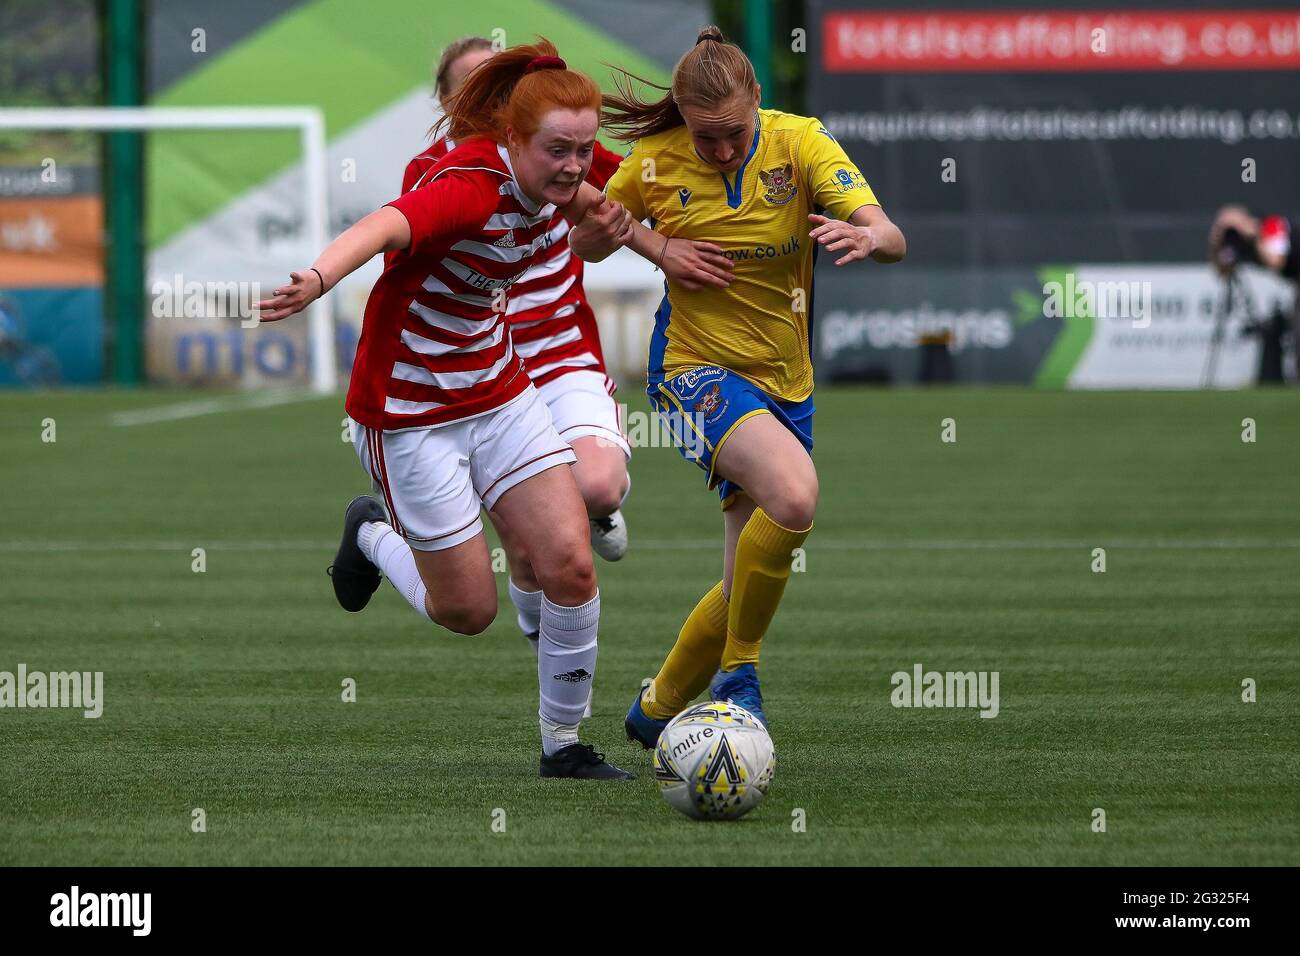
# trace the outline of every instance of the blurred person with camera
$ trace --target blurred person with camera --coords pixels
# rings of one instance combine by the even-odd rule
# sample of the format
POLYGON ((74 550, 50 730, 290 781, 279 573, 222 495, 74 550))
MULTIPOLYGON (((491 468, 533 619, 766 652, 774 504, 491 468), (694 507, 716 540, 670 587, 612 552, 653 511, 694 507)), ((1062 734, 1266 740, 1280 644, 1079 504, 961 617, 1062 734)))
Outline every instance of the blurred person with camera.
MULTIPOLYGON (((1255 317, 1251 299, 1239 275, 1238 267, 1243 264, 1256 264, 1300 287, 1300 253, 1293 239, 1297 224, 1285 215, 1273 214, 1258 218, 1242 205, 1226 205, 1218 211, 1209 234, 1209 261, 1225 285, 1208 358, 1204 384, 1212 385, 1215 361, 1226 321, 1241 303, 1247 315, 1242 334, 1259 335, 1261 342, 1259 382, 1282 383, 1283 379, 1283 356, 1287 332, 1295 330, 1296 323, 1279 305, 1268 318, 1255 317)), ((1292 351, 1297 358, 1296 378, 1300 379, 1300 341, 1292 351)))

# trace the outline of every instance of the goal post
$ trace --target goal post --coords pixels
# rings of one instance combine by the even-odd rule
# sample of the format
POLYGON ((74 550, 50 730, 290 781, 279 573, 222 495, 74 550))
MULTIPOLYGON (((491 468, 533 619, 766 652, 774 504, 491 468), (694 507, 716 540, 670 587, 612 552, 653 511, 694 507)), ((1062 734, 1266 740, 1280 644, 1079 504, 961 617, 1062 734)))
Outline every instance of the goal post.
MULTIPOLYGON (((323 250, 327 244, 328 202, 325 129, 322 111, 314 107, 41 107, 33 108, 0 108, 0 130, 84 130, 101 132, 169 130, 299 130, 304 167, 305 217, 305 238, 311 249, 323 250)), ((338 385, 335 342, 331 308, 324 299, 318 299, 307 308, 308 336, 312 365, 311 388, 320 393, 333 392, 338 385)))

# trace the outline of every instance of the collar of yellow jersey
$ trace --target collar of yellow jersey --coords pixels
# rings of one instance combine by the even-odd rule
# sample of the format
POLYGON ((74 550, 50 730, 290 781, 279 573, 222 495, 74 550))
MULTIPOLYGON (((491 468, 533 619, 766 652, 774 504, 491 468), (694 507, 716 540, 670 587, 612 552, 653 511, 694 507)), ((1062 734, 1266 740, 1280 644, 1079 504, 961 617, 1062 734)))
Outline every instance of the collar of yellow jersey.
MULTIPOLYGON (((734 186, 727 178, 727 174, 719 170, 719 174, 723 181, 726 192, 728 206, 733 210, 739 208, 743 199, 743 175, 748 164, 756 151, 761 131, 761 117, 757 109, 754 115, 755 119, 754 134, 746 158, 737 171, 734 186)), ((707 163, 696 148, 696 156, 703 162, 707 163)))

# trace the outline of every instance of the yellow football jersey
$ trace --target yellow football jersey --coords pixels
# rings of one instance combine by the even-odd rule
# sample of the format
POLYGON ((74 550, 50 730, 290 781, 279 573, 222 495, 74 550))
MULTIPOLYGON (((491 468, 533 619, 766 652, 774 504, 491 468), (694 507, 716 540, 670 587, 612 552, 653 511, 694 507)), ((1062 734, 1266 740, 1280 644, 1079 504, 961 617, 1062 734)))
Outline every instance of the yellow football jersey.
POLYGON ((809 240, 809 212, 824 210, 828 217, 846 220, 857 208, 879 204, 866 180, 819 120, 770 110, 758 110, 754 137, 745 164, 732 176, 708 166, 696 152, 685 126, 638 141, 608 183, 607 194, 640 219, 652 219, 656 230, 665 236, 711 242, 721 247, 735 267, 730 288, 689 291, 670 281, 651 339, 648 373, 652 384, 686 367, 715 364, 748 378, 776 398, 795 402, 805 400, 813 389, 809 334, 815 240, 809 240))

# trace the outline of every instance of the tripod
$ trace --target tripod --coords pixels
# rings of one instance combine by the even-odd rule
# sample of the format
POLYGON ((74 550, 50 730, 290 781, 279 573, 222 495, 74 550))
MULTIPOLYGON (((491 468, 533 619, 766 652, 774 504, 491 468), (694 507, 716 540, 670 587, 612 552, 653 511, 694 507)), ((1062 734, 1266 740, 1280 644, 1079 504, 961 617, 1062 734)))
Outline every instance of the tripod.
POLYGON ((1202 378, 1202 388, 1213 388, 1215 381, 1220 348, 1223 341, 1227 324, 1239 307, 1244 311, 1247 325, 1254 325, 1254 304, 1248 288, 1238 269, 1234 268, 1226 276, 1223 283, 1223 290, 1215 310, 1215 321, 1202 378))

